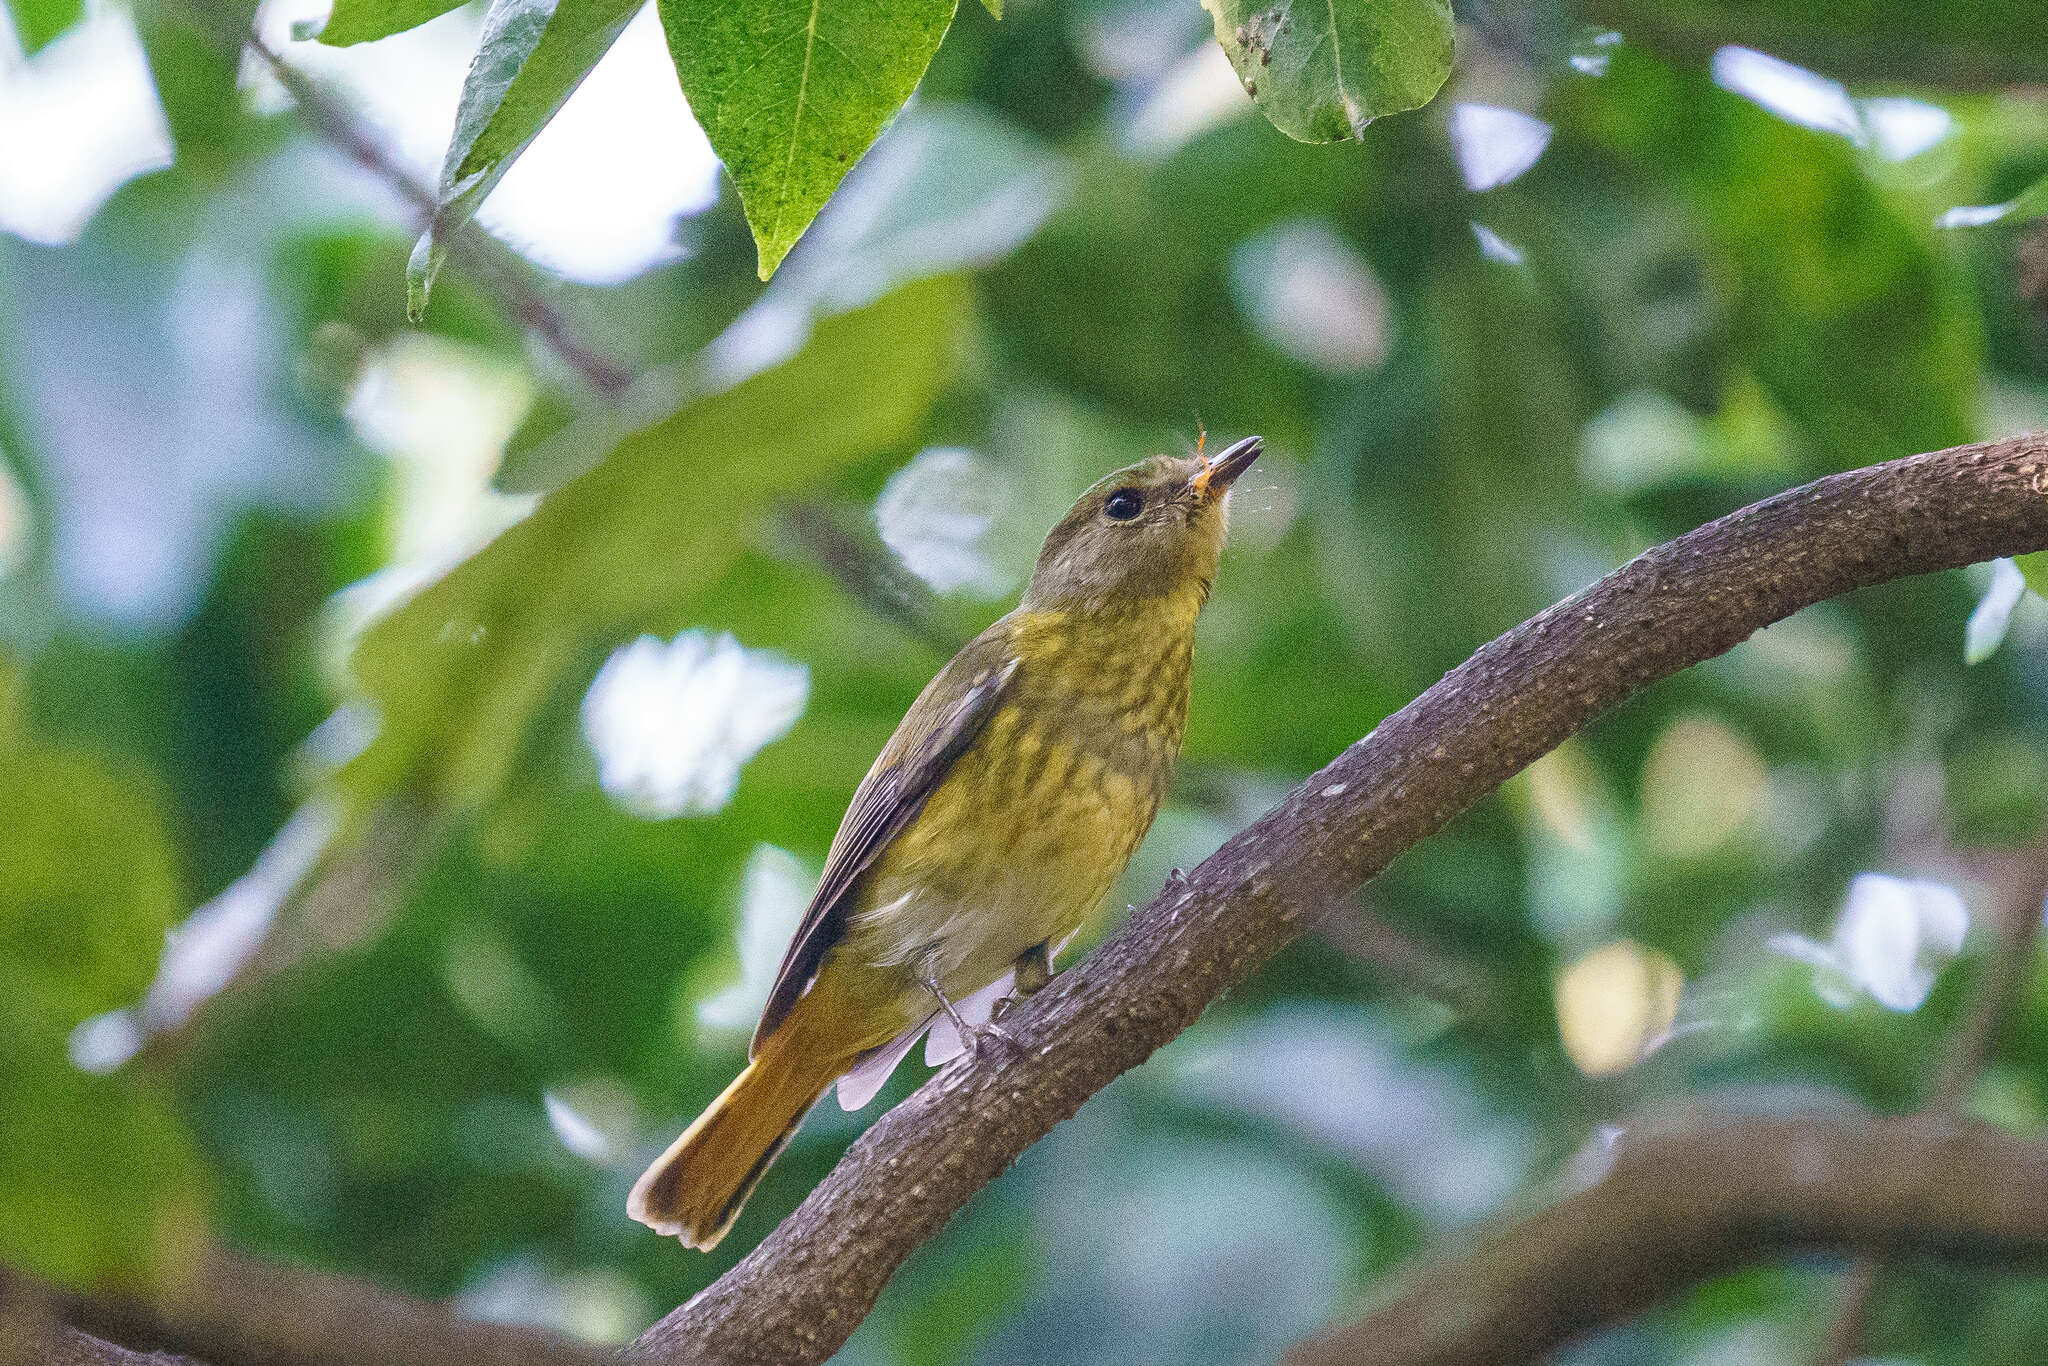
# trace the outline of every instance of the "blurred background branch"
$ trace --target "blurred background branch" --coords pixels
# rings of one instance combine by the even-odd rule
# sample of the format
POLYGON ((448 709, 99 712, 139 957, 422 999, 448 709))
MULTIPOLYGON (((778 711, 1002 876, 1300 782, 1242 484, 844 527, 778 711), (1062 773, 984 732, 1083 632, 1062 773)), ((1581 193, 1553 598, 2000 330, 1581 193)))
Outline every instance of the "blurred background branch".
POLYGON ((1872 22, 1874 7, 1855 15, 1848 6, 1821 6, 1810 12, 1749 0, 1731 4, 1663 3, 1659 0, 1587 0, 1578 10, 1586 21, 1625 32, 1629 38, 1678 61, 1706 64, 1719 49, 1730 44, 1766 51, 1841 79, 1908 84, 1930 83, 1962 90, 1991 91, 2048 83, 2048 61, 2030 44, 2002 42, 1988 13, 1977 23, 1965 14, 1915 6, 1893 6, 1883 19, 1907 19, 1908 31, 1892 23, 1872 22))
POLYGON ((186 1353, 209 1366, 376 1366, 616 1366, 617 1353, 532 1327, 491 1323, 463 1317, 444 1306, 377 1287, 363 1280, 287 1263, 258 1260, 211 1245, 201 1251, 171 1284, 149 1297, 59 1295, 53 1301, 72 1327, 114 1341, 147 1343, 186 1353))
POLYGON ((1697 1109, 1633 1124, 1608 1151, 1590 1153, 1584 1187, 1414 1273, 1379 1307, 1288 1352, 1284 1366, 1518 1366, 1536 1361, 1583 1334, 1640 1313, 1686 1286, 1757 1261, 1818 1253, 1927 1257, 1975 1265, 2029 1266, 2048 1260, 2048 1147, 1980 1124, 1940 1116, 1878 1117, 1853 1112, 1785 1118, 1742 1117, 1697 1109))

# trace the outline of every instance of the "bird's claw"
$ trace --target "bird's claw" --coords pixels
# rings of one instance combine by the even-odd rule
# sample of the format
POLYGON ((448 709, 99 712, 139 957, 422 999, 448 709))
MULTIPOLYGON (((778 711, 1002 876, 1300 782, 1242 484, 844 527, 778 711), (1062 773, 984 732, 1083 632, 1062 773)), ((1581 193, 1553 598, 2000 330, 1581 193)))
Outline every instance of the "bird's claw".
POLYGON ((971 1030, 966 1039, 968 1049, 978 1061, 1008 1060, 1015 1061, 1025 1056, 1026 1050, 1013 1034, 998 1023, 993 1013, 988 1022, 971 1030))

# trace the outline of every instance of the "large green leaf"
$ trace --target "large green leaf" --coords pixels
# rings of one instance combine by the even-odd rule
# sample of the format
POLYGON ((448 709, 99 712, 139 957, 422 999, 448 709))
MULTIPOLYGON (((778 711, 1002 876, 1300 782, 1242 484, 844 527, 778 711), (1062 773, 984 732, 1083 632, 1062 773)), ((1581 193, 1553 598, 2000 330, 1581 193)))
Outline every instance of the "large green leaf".
POLYGON ((466 224, 512 164, 618 38, 646 0, 494 0, 485 18, 481 40, 465 81, 439 187, 439 204, 432 222, 415 249, 408 267, 408 313, 418 322, 450 235, 466 224))
POLYGON ((757 245, 760 276, 768 279, 843 179, 914 90, 951 23, 957 0, 765 0, 751 4, 725 0, 659 0, 672 59, 691 107, 737 188, 757 245))
POLYGON ((331 16, 317 35, 323 44, 342 46, 371 41, 413 28, 460 6, 465 0, 336 0, 331 16))
POLYGON ((1277 129, 1302 142, 1333 142, 1359 137, 1372 118, 1420 107, 1431 99, 1449 75, 1456 29, 1448 0, 1324 0, 1320 3, 1257 3, 1253 0, 1202 0, 1213 17, 1216 36, 1256 104, 1277 129))
POLYGON ((0 1053, 0 1260, 64 1283, 83 1286, 145 1284, 185 1263, 205 1231, 205 1171, 186 1129, 168 1105, 132 1077, 92 1076, 68 1065, 60 1041, 33 1035, 22 1045, 22 1021, 10 1002, 0 1002, 0 1025, 11 1041, 0 1053))
POLYGON ((356 795, 375 800, 416 781, 452 806, 482 800, 502 784, 534 713, 601 634, 627 629, 718 577, 741 551, 757 519, 782 498, 839 466, 909 437, 951 376, 967 312, 965 287, 953 276, 907 286, 868 308, 824 320, 797 356, 715 395, 700 398, 620 441, 605 459, 546 499, 533 514, 366 632, 350 659, 355 681, 377 707, 378 736, 341 774, 356 795))

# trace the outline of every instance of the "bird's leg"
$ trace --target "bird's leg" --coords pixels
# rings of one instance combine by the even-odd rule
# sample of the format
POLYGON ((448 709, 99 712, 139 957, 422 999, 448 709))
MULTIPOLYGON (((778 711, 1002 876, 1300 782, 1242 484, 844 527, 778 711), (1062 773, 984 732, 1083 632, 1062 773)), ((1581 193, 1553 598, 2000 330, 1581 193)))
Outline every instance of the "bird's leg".
POLYGON ((1014 1056, 1021 1056, 1024 1050, 1010 1034, 993 1021, 980 1026, 970 1025, 940 986, 934 966, 928 960, 920 964, 918 976, 921 985, 951 1022, 969 1051, 978 1059, 982 1059, 988 1047, 994 1043, 1014 1056))
POLYGON ((1052 964, 1052 947, 1050 941, 1042 941, 1021 953, 1014 962, 1014 987, 1011 993, 995 1003, 991 1013, 991 1021, 998 1021, 1018 1004, 1036 994, 1050 984, 1055 974, 1052 964))

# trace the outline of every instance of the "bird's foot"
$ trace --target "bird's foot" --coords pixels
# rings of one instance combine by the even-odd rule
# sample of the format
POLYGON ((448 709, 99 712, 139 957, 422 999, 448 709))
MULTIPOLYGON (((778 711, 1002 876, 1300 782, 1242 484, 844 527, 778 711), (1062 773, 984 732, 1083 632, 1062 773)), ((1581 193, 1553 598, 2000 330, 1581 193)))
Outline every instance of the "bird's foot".
POLYGON ((963 1035, 968 1051, 980 1062, 1021 1060, 1028 1052, 1014 1034, 997 1022, 997 1016, 1001 1014, 1003 1005, 1015 998, 1005 998, 996 1007, 987 1023, 971 1028, 963 1035))

